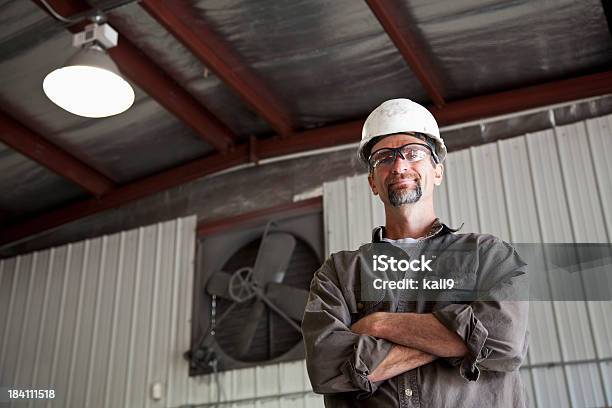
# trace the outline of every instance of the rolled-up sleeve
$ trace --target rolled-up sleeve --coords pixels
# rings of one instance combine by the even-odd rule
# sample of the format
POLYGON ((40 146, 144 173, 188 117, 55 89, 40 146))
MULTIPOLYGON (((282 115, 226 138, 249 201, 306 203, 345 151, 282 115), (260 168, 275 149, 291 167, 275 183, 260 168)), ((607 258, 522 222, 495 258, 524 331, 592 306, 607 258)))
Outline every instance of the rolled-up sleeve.
POLYGON ((375 392, 380 383, 371 382, 367 377, 385 358, 393 344, 385 340, 366 335, 359 335, 350 331, 351 318, 350 311, 339 284, 331 259, 328 259, 315 274, 311 284, 309 297, 302 323, 302 329, 305 345, 308 374, 314 391, 321 394, 330 394, 344 392, 357 392, 356 397, 360 399, 369 397, 375 392))
POLYGON ((528 313, 527 272, 526 265, 510 245, 496 239, 481 258, 480 269, 482 299, 478 299, 468 304, 451 304, 434 311, 434 316, 450 330, 459 335, 465 343, 468 351, 465 357, 447 360, 454 365, 459 365, 461 376, 470 381, 478 381, 481 369, 496 371, 513 371, 518 369, 526 356, 528 343, 527 338, 528 313))

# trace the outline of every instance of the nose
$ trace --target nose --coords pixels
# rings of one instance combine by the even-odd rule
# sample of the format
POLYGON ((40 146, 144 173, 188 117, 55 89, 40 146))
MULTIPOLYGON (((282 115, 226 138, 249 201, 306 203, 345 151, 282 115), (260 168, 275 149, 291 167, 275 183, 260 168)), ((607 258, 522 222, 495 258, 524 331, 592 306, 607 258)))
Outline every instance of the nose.
POLYGON ((403 173, 407 171, 411 165, 411 163, 407 160, 403 158, 401 154, 398 154, 395 160, 392 165, 391 170, 392 173, 399 174, 403 173))

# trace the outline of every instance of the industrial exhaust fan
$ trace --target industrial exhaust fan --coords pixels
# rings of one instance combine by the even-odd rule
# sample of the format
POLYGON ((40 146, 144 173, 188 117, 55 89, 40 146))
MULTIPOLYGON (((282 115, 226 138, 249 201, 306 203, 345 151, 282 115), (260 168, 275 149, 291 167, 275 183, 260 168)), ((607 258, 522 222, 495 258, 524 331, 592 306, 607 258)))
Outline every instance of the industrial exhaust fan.
POLYGON ((200 244, 198 250, 198 271, 195 282, 199 291, 196 295, 194 327, 192 335, 192 348, 186 355, 190 362, 190 373, 194 375, 264 364, 301 359, 304 355, 300 324, 308 296, 309 285, 313 275, 323 261, 322 221, 320 212, 290 218, 272 221, 254 228, 245 229, 205 238, 200 244))

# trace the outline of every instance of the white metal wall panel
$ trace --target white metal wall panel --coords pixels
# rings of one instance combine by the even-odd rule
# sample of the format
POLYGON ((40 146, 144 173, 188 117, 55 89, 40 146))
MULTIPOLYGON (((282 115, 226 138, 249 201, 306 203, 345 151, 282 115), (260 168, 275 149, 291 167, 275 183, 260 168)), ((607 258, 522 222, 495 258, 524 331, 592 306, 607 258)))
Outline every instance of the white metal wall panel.
POLYGON ((364 182, 363 177, 353 177, 346 179, 347 203, 347 220, 354 220, 358 219, 362 222, 348 222, 348 227, 349 247, 358 247, 370 241, 371 230, 370 226, 373 225, 372 212, 372 200, 362 198, 372 195, 368 182, 364 182))
POLYGON ((586 132, 585 122, 578 123, 557 128, 556 133, 560 164, 566 192, 566 198, 570 211, 570 219, 572 223, 573 231, 577 242, 606 242, 606 225, 604 221, 599 192, 593 166, 594 162, 586 132))
POLYGON ((451 224, 458 225, 464 224, 462 231, 480 231, 480 224, 477 203, 477 195, 471 157, 471 150, 464 150, 447 155, 447 165, 446 178, 450 213, 451 217, 451 224))
POLYGON ((295 406, 300 407, 323 407, 322 398, 323 397, 313 394, 307 374, 304 360, 289 362, 222 372, 218 374, 218 381, 211 375, 200 376, 189 379, 190 390, 188 400, 184 402, 195 405, 214 406, 217 402, 226 403, 225 406, 256 407, 268 406, 275 407, 295 406))
POLYGON ((529 406, 535 406, 535 396, 533 384, 532 371, 530 370, 520 370, 521 378, 526 390, 529 401, 529 406))
MULTIPOLYGON (((36 406, 72 407, 169 406, 171 396, 184 404, 186 397, 177 394, 178 383, 188 381, 187 363, 182 361, 182 353, 189 348, 189 340, 195 233, 195 216, 98 238, 0 261, 0 384, 25 388, 51 388, 56 390, 56 399, 36 402, 36 406), (150 399, 150 388, 155 381, 161 383, 166 395, 159 402, 150 399), (175 377, 168 376, 174 368, 175 377)), ((33 401, 20 401, 12 406, 33 406, 33 401)))
MULTIPOLYGON (((567 207, 554 130, 527 135, 527 140, 530 170, 533 183, 537 217, 543 242, 573 242, 567 207)), ((531 350, 532 364, 543 363, 563 362, 568 360, 567 344, 573 345, 577 342, 572 337, 578 335, 580 322, 584 323, 584 318, 575 323, 571 316, 585 316, 583 305, 563 302, 552 302, 552 317, 548 312, 543 316, 536 316, 532 314, 530 328, 536 326, 532 337, 535 348, 531 350), (546 349, 547 341, 553 345, 547 354, 546 349), (545 320, 551 316, 553 320, 545 320), (544 352, 540 355, 536 350, 544 352)), ((558 404, 561 397, 564 406, 569 406, 571 397, 567 371, 562 367, 554 367, 550 369, 535 369, 533 374, 536 392, 542 394, 538 400, 539 406, 545 405, 546 400, 558 404)), ((556 287, 553 280, 552 291, 557 292, 564 289, 556 287)), ((583 324, 582 330, 589 330, 583 324)))
MULTIPOLYGON (((370 194, 370 200, 372 225, 375 226, 384 225, 385 223, 384 205, 378 196, 374 196, 373 194, 370 194)), ((360 177, 356 177, 357 179, 360 177)), ((367 175, 366 178, 367 180, 367 175)))
MULTIPOLYGON (((612 162, 610 158, 612 154, 612 145, 610 141, 612 137, 612 116, 607 116, 590 120, 586 122, 590 150, 602 212, 605 221, 606 237, 605 242, 612 240, 612 162)), ((592 314, 596 345, 600 358, 612 358, 612 323, 609 318, 612 311, 608 302, 589 302, 589 308, 592 314)), ((609 396, 612 388, 612 378, 608 377, 607 381, 603 381, 607 386, 609 396)), ((598 283, 607 287, 612 286, 612 277, 608 276, 608 281, 598 283)))
POLYGON ((507 241, 510 240, 509 226, 508 224, 504 185, 501 171, 501 167, 498 152, 498 146, 495 142, 475 148, 470 148, 470 160, 472 164, 478 216, 480 223, 479 231, 493 234, 507 241))
POLYGON ((597 188, 603 210, 603 216, 605 220, 606 231, 609 239, 612 232, 612 162, 609 157, 612 157, 612 145, 609 140, 612 136, 612 115, 599 118, 591 119, 586 121, 587 131, 589 140, 590 150, 596 178, 597 188))
POLYGON ((94 308, 94 314, 92 323, 93 327, 87 364, 88 368, 86 375, 85 406, 93 406, 98 401, 104 401, 104 387, 98 386, 96 382, 105 377, 103 373, 108 372, 109 341, 112 313, 112 301, 108 301, 103 296, 113 293, 117 277, 113 270, 112 261, 117 259, 118 247, 120 240, 120 234, 102 238, 102 250, 97 277, 94 308))
POLYGON ((533 185, 529 166, 530 160, 527 149, 525 136, 496 142, 499 150, 501 171, 507 207, 509 235, 514 242, 542 242, 536 210, 536 204, 533 193, 533 185), (520 197, 522 199, 507 199, 520 197))
POLYGON ((554 367, 552 368, 534 368, 532 371, 534 382, 534 390, 536 403, 535 407, 557 407, 561 408, 570 407, 570 401, 569 386, 565 377, 562 367, 554 367))
POLYGON ((596 347, 600 358, 612 358, 612 323, 609 315, 612 313, 612 306, 607 302, 589 302, 589 308, 592 314, 593 329, 595 334, 596 347))
MULTIPOLYGON (((460 225, 453 224, 450 218, 450 212, 448 194, 448 184, 444 182, 434 190, 434 208, 436 213, 440 219, 448 221, 450 227, 458 228, 460 225)), ((380 206, 380 211, 384 213, 384 206, 377 197, 376 199, 380 206)), ((384 219, 383 219, 378 225, 384 225, 384 219)), ((445 166, 445 174, 447 170, 445 166)))
POLYGON ((184 404, 189 392, 190 382, 194 380, 185 375, 187 368, 187 363, 182 357, 182 351, 190 349, 191 315, 193 300, 194 257, 192 251, 194 246, 195 234, 179 236, 176 241, 175 251, 181 255, 174 260, 173 267, 174 272, 172 281, 173 291, 178 296, 173 296, 172 300, 170 333, 177 332, 178 336, 171 336, 171 350, 176 350, 172 356, 168 375, 169 393, 169 401, 167 405, 173 407, 184 404), (189 272, 186 276, 176 273, 182 270, 183 266, 180 261, 182 259, 190 259, 189 272))
MULTIPOLYGON (((14 379, 14 376, 17 371, 19 350, 21 345, 23 329, 28 326, 22 314, 27 306, 27 296, 31 293, 32 269, 32 257, 23 259, 18 258, 13 264, 14 269, 4 268, 3 274, 12 275, 12 281, 8 312, 4 326, 5 330, 2 334, 3 341, 2 348, 2 355, 0 355, 0 367, 3 369, 0 375, 4 376, 4 372, 12 374, 11 379, 14 379)), ((0 383, 4 384, 11 385, 8 381, 0 379, 0 383)))
POLYGON ((77 306, 77 315, 74 333, 74 348, 71 356, 66 403, 67 406, 86 406, 85 394, 90 363, 89 358, 91 354, 91 343, 93 342, 94 310, 97 288, 99 284, 99 276, 103 273, 102 268, 104 261, 102 260, 104 239, 99 238, 85 242, 85 251, 83 265, 79 270, 83 278, 79 293, 79 298, 77 306))
MULTIPOLYGON (((530 242, 541 242, 541 238, 536 213, 536 204, 532 193, 533 186, 529 169, 529 157, 524 136, 496 142, 499 154, 501 182, 504 187, 504 196, 507 214, 509 241, 529 243, 530 242), (510 200, 509 197, 521 197, 521 200, 510 200)), ((548 302, 531 302, 530 307, 529 329, 530 333, 530 346, 527 357, 527 364, 531 365, 546 359, 557 362, 560 354, 557 338, 545 338, 548 334, 556 331, 556 323, 554 318, 552 304, 548 302)), ((533 370, 524 368, 521 372, 529 397, 530 406, 536 406, 535 382, 533 370)))
POLYGON ((607 400, 612 402, 612 362, 606 362, 608 363, 603 363, 601 364, 602 368, 604 383, 605 384, 607 400))
MULTIPOLYGON (((585 166, 584 161, 591 162, 586 149, 587 138, 583 130, 583 123, 558 128, 544 135, 543 140, 537 140, 537 134, 528 139, 534 143, 534 148, 530 150, 534 157, 538 157, 538 161, 532 161, 533 168, 538 169, 533 172, 537 198, 540 193, 546 193, 550 196, 538 200, 543 204, 538 206, 544 242, 595 242, 576 235, 576 222, 581 218, 589 217, 588 224, 593 225, 598 221, 602 223, 601 213, 585 212, 576 201, 583 199, 576 196, 586 194, 597 200, 599 194, 594 183, 578 182, 577 178, 593 178, 590 166, 585 166)), ((559 328, 558 336, 562 349, 561 361, 572 361, 597 358, 594 343, 592 318, 585 302, 553 302, 559 328)), ((575 370, 574 366, 566 366, 564 370, 571 400, 576 404, 576 395, 583 393, 582 383, 572 380, 575 370)), ((597 366, 588 366, 592 376, 597 379, 596 384, 602 389, 603 380, 598 372, 597 366)), ((575 285, 582 287, 581 277, 576 277, 575 285)), ((565 290, 553 284, 553 290, 561 291, 565 290)))
POLYGON ((572 402, 573 406, 596 407, 601 407, 608 406, 605 401, 601 380, 598 373, 598 364, 578 364, 571 367, 568 371, 572 402))
POLYGON ((109 406, 121 406, 124 402, 125 390, 128 374, 125 363, 129 358, 131 316, 130 312, 133 307, 133 299, 140 272, 139 264, 142 230, 133 230, 121 234, 119 254, 115 264, 117 278, 114 290, 112 320, 109 349, 109 366, 104 384, 104 391, 105 401, 109 401, 109 406), (118 318, 121 314, 125 318, 118 318))
POLYGON ((326 253, 336 252, 348 248, 348 220, 346 211, 348 195, 346 191, 347 180, 342 180, 335 183, 324 183, 324 199, 323 203, 324 209, 324 213, 330 215, 324 217, 325 241, 326 253))
POLYGON ((324 205, 326 236, 326 250, 327 254, 350 248, 354 249, 371 240, 372 225, 384 225, 384 208, 377 197, 372 195, 367 179, 367 175, 360 175, 340 180, 333 183, 325 183, 323 188, 324 194, 324 205), (361 222, 354 222, 357 218, 361 222))
MULTIPOLYGON (((598 187, 601 176, 597 177, 593 151, 591 144, 592 137, 587 136, 586 122, 580 122, 576 124, 563 127, 557 130, 557 138, 559 149, 562 172, 564 179, 574 238, 578 242, 610 242, 602 206, 602 202, 609 202, 609 198, 604 199, 598 187)), ((577 341, 575 346, 576 350, 585 350, 588 358, 600 359, 601 354, 596 344, 610 343, 610 338, 602 338, 601 334, 605 335, 605 331, 596 330, 595 326, 604 327, 609 323, 611 307, 607 307, 607 315, 601 308, 602 302, 585 302, 585 313, 589 332, 583 332, 584 336, 577 341)), ((596 387, 603 398, 604 390, 602 367, 598 364, 583 367, 581 379, 586 378, 587 367, 590 372, 590 377, 598 379, 600 387, 596 387)), ((579 382, 584 387, 589 387, 584 382, 579 382)))
POLYGON ((58 323, 60 314, 61 296, 55 296, 62 293, 63 287, 64 266, 67 252, 65 248, 53 249, 49 252, 49 258, 44 287, 44 297, 42 300, 43 308, 40 319, 40 329, 37 341, 35 353, 35 364, 31 384, 39 384, 42 379, 49 381, 53 364, 53 358, 55 354, 54 343, 45 340, 57 338, 58 323))
MULTIPOLYGON (((457 226, 465 221, 464 231, 490 232, 504 239, 516 242, 610 242, 612 214, 612 140, 612 115, 451 153, 448 157, 443 185, 436 190, 435 206, 438 216, 451 225, 457 226)), ((597 406, 612 405, 610 398, 610 362, 595 362, 612 355, 612 302, 532 302, 530 310, 531 345, 527 365, 523 374, 533 406, 597 406)), ((359 198, 353 193, 348 201, 344 196, 346 179, 324 185, 325 218, 342 214, 359 214, 363 206, 355 207, 359 198)), ((370 222, 366 229, 351 224, 385 219, 383 215, 376 217, 358 216, 336 222, 328 232, 346 236, 344 241, 353 244, 336 249, 355 249, 370 238, 364 232, 383 222, 370 222), (357 232, 360 237, 350 237, 357 232)), ((558 296, 564 289, 549 278, 551 289, 558 296)), ((377 201, 365 188, 361 203, 377 201)), ((608 273, 599 284, 608 285, 612 277, 608 273)), ((366 182, 365 177, 356 176, 350 182, 366 182)), ((574 285, 584 286, 578 276, 574 285)), ((370 210, 384 212, 381 206, 377 210, 370 205, 370 210)))
POLYGON ((536 202, 536 209, 543 241, 551 243, 560 242, 568 242, 567 239, 571 239, 571 227, 567 215, 567 209, 561 174, 559 159, 553 130, 549 130, 526 135, 530 167, 534 188, 533 192, 536 202), (562 214, 562 218, 557 217, 562 214))
POLYGON ((27 384, 34 367, 34 359, 35 341, 40 322, 40 317, 42 305, 40 301, 44 286, 38 284, 43 277, 43 271, 39 269, 47 257, 36 253, 31 262, 28 274, 29 278, 27 296, 28 301, 26 301, 24 309, 24 319, 22 323, 15 363, 15 377, 17 384, 27 384))

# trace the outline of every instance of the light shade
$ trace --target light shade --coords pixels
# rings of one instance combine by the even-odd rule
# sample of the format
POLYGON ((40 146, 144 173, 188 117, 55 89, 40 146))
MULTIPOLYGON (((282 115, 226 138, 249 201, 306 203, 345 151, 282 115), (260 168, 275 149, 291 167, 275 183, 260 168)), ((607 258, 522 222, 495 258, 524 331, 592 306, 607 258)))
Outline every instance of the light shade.
POLYGON ((103 49, 98 46, 94 45, 82 49, 69 59, 64 66, 49 73, 43 81, 43 90, 52 102, 64 109, 74 114, 85 117, 98 118, 116 115, 128 109, 134 102, 135 94, 129 83, 122 78, 117 67, 103 49))

